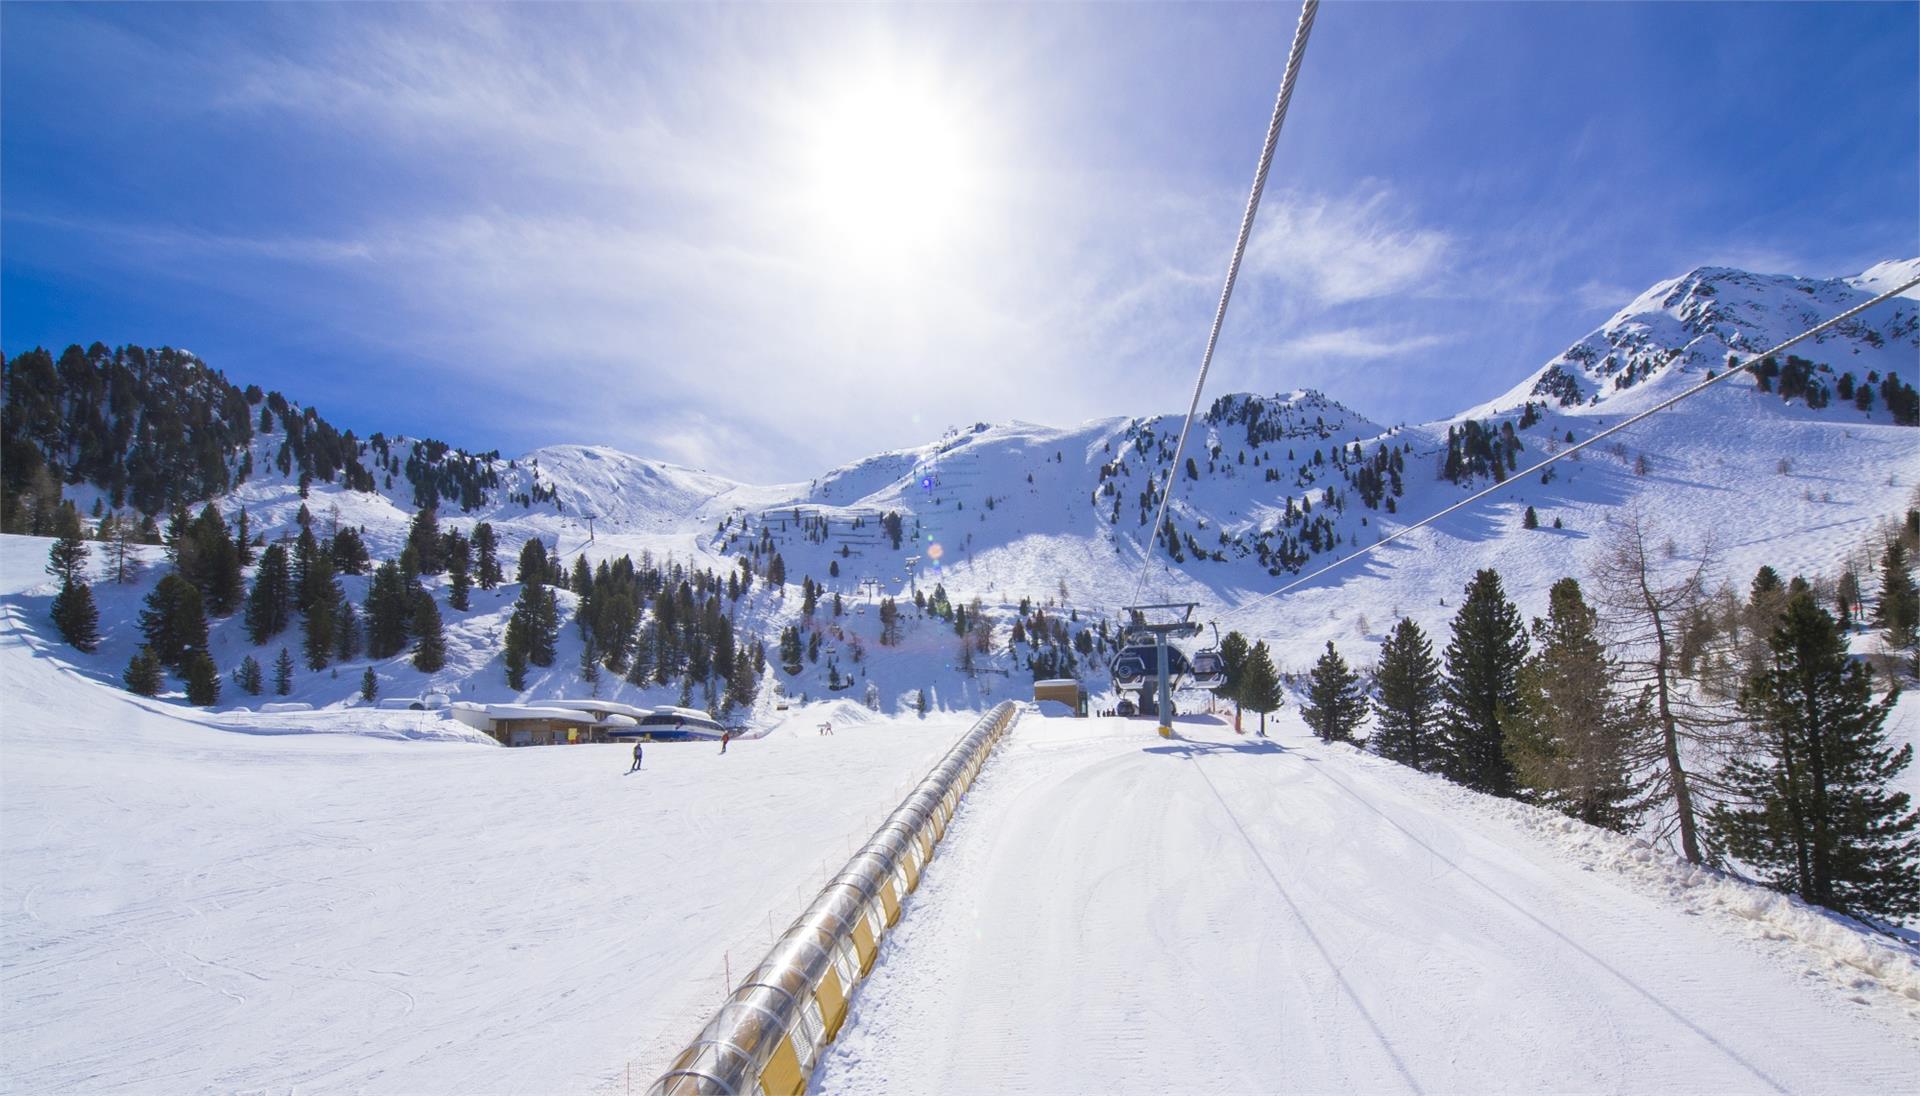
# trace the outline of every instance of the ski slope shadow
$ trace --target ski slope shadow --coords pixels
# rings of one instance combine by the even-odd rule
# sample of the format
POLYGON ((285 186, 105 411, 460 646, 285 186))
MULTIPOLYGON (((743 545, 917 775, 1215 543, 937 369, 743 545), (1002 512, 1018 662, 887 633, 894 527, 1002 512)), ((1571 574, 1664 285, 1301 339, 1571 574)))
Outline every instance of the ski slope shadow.
MULTIPOLYGON (((1744 1057, 1650 991, 1542 918, 1518 904, 1494 887, 1483 881, 1375 805, 1333 774, 1327 766, 1314 758, 1306 758, 1316 773, 1472 884, 1557 939, 1691 1031, 1775 1092, 1786 1093, 1788 1089, 1744 1057)), ((1225 808, 1226 803, 1202 769, 1201 775, 1225 808)), ((1247 836, 1235 817, 1234 824, 1245 840, 1247 836)), ((1247 842, 1249 849, 1255 848, 1250 838, 1247 842)))
POLYGON ((1293 752, 1278 743, 1267 739, 1259 739, 1243 742, 1209 742, 1176 738, 1171 744, 1147 746, 1141 751, 1147 754, 1192 759, 1202 755, 1223 755, 1230 754, 1253 755, 1281 755, 1293 752))

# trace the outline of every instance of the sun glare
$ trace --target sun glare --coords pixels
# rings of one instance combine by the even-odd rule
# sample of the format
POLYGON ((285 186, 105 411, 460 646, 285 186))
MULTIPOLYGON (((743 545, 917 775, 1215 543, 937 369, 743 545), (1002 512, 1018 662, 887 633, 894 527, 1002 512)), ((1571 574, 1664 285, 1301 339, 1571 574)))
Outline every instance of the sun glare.
POLYGON ((849 81, 820 104, 807 138, 809 192, 806 204, 825 247, 843 259, 868 262, 898 259, 909 253, 939 250, 956 242, 967 229, 978 185, 971 128, 960 111, 932 80, 877 71, 849 81))

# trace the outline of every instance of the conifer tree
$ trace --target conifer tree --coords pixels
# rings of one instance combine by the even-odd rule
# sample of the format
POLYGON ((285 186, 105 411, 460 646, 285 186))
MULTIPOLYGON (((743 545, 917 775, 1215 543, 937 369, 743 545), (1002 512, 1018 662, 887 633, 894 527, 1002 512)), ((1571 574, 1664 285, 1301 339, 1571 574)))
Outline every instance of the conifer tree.
POLYGON ((751 654, 745 646, 737 647, 728 677, 727 696, 730 706, 738 708, 751 708, 757 696, 758 683, 754 670, 751 654))
POLYGON ((326 570, 325 591, 317 590, 304 618, 303 629, 303 652, 306 665, 313 670, 323 669, 331 662, 337 642, 337 625, 338 609, 342 599, 337 585, 331 577, 331 561, 315 566, 315 573, 326 570))
MULTIPOLYGON (((296 538, 291 567, 294 592, 294 608, 303 613, 308 611, 314 598, 320 593, 320 582, 317 575, 320 552, 317 540, 310 527, 302 527, 300 534, 296 538)), ((332 574, 330 568, 327 573, 329 580, 332 574)))
POLYGON ((584 554, 576 555, 569 582, 568 587, 581 597, 583 605, 590 603, 593 596, 593 575, 584 554))
POLYGON ((407 544, 414 550, 415 565, 419 574, 432 575, 440 574, 444 569, 442 554, 442 540, 437 521, 437 499, 430 494, 414 517, 409 529, 407 544))
POLYGON ((92 653, 99 645, 99 613, 84 573, 89 551, 81 539, 77 514, 70 505, 62 508, 60 517, 56 519, 59 531, 50 550, 47 571, 61 580, 61 586, 51 606, 51 618, 63 640, 83 653, 92 653))
POLYGON ((507 683, 515 692, 525 688, 526 673, 529 663, 528 655, 530 647, 529 631, 531 627, 526 616, 517 605, 515 611, 511 614, 506 628, 503 661, 507 683))
MULTIPOLYGON (((557 602, 554 592, 545 586, 538 573, 530 572, 531 578, 524 583, 509 620, 508 639, 509 655, 513 657, 517 645, 517 656, 533 665, 545 667, 553 664, 558 631, 557 602)), ((544 564, 538 569, 544 571, 544 564)))
POLYGON ((1912 745, 1892 748, 1884 726, 1899 693, 1897 689, 1876 704, 1867 667, 1848 659, 1845 641, 1832 618, 1806 594, 1794 597, 1770 642, 1772 665, 1753 677, 1741 705, 1759 733, 1756 753, 1733 758, 1724 774, 1737 802, 1714 809, 1709 820, 1727 852, 1757 870, 1769 885, 1834 909, 1890 919, 1920 913, 1920 818, 1907 793, 1893 790, 1893 781, 1912 762, 1912 745))
POLYGON ((46 571, 66 585, 85 581, 85 569, 90 553, 83 539, 78 514, 69 503, 59 509, 54 518, 54 542, 50 548, 46 571))
POLYGON ((239 510, 235 523, 233 538, 234 550, 239 566, 243 568, 253 563, 253 549, 248 515, 244 507, 239 510))
POLYGON ((1239 693, 1244 681, 1246 664, 1251 652, 1245 636, 1237 631, 1231 631, 1221 640, 1220 651, 1223 681, 1214 694, 1221 699, 1233 702, 1236 710, 1236 728, 1243 705, 1240 699, 1239 693))
POLYGON ((371 558, 358 529, 350 526, 343 526, 334 533, 328 548, 336 570, 341 575, 364 575, 371 567, 371 558))
POLYGON ((1504 753, 1500 716, 1517 702, 1517 673, 1527 654, 1527 640, 1519 610, 1505 596, 1497 571, 1482 569, 1466 587, 1466 598, 1453 623, 1452 639, 1445 652, 1443 768, 1450 778, 1472 789, 1510 797, 1515 789, 1512 768, 1504 753))
POLYGON ((184 671, 190 652, 206 650, 208 633, 200 592, 195 586, 177 573, 165 575, 148 596, 139 618, 146 645, 162 665, 184 671))
POLYGON ((516 578, 516 582, 523 584, 531 582, 545 583, 549 581, 548 558, 544 545, 538 538, 530 538, 524 543, 518 559, 516 578))
POLYGON ((469 610, 470 602, 472 555, 470 542, 456 530, 448 535, 445 551, 447 568, 450 574, 449 604, 451 608, 463 612, 469 610))
POLYGON ((1236 702, 1260 714, 1259 735, 1265 736, 1266 716, 1284 705, 1284 696, 1278 674, 1265 641, 1258 641, 1248 654, 1240 684, 1236 692, 1236 702))
POLYGON ((137 695, 152 697, 157 695, 163 684, 162 666, 149 647, 142 646, 131 658, 122 678, 127 690, 137 695))
POLYGON ((361 648, 361 629, 356 611, 351 603, 343 598, 339 605, 335 623, 335 635, 334 640, 336 660, 340 662, 352 661, 359 656, 361 648))
POLYGON ((409 635, 410 618, 413 611, 406 584, 396 563, 389 561, 375 569, 365 604, 366 649, 369 656, 375 659, 386 659, 398 654, 406 645, 409 635))
POLYGON ((1381 756, 1418 770, 1431 771, 1439 766, 1442 686, 1439 666, 1431 644, 1421 628, 1410 618, 1402 617, 1383 645, 1376 677, 1377 694, 1374 705, 1378 725, 1369 742, 1381 756))
POLYGON ((373 668, 369 665, 363 672, 360 693, 362 700, 370 704, 377 700, 378 692, 378 679, 373 668))
POLYGON ((220 692, 220 677, 217 667, 209 654, 201 649, 189 656, 185 671, 187 700, 191 705, 209 707, 217 703, 220 692))
POLYGON ((1359 686, 1359 676, 1352 672, 1330 640, 1310 674, 1306 699, 1301 708, 1302 717, 1319 738, 1325 741, 1351 742, 1353 732, 1367 717, 1367 701, 1359 686))
POLYGON ((591 634, 584 638, 579 666, 581 679, 589 686, 591 696, 598 697, 601 678, 601 669, 597 647, 591 634))
POLYGON ((264 686, 264 675, 262 667, 250 653, 245 656, 235 673, 235 684, 250 695, 257 696, 262 693, 264 686))
POLYGON ((481 522, 475 525, 472 544, 475 556, 475 568, 477 583, 481 589, 490 591, 498 587, 504 579, 497 555, 498 545, 494 530, 490 523, 481 522))
POLYGON ((275 694, 283 696, 290 694, 295 672, 295 664, 288 648, 282 646, 275 662, 275 694))
POLYGON ((244 616, 244 622, 249 641, 257 646, 263 644, 286 628, 291 616, 292 590, 287 554, 283 545, 271 544, 262 553, 252 589, 247 599, 244 616))
POLYGON ((1502 714, 1506 753, 1524 797, 1596 826, 1621 832, 1630 828, 1637 813, 1632 802, 1640 789, 1633 777, 1632 741, 1647 717, 1643 704, 1624 703, 1614 692, 1615 670, 1597 634, 1597 616, 1573 578, 1562 578, 1550 590, 1549 617, 1535 620, 1532 633, 1538 648, 1517 674, 1517 703, 1502 714))
POLYGON ((1889 645, 1897 649, 1913 647, 1920 636, 1920 592, 1911 573, 1906 544, 1899 537, 1888 539, 1881 561, 1881 591, 1872 618, 1873 626, 1884 631, 1889 645))
POLYGON ((790 625, 781 630, 779 647, 781 668, 790 676, 798 675, 803 668, 803 649, 797 628, 790 625))
POLYGON ((557 640, 560 627, 556 594, 552 588, 536 584, 535 589, 538 596, 534 603, 533 628, 531 635, 530 660, 536 666, 547 667, 553 665, 556 655, 557 640))
POLYGON ((639 688, 654 684, 654 655, 657 645, 653 632, 653 625, 637 626, 626 672, 626 680, 639 688))
POLYGON ((239 608, 245 594, 245 588, 240 557, 228 529, 217 508, 210 503, 188 529, 186 538, 190 547, 182 556, 181 572, 202 591, 205 612, 214 617, 227 617, 239 608))
POLYGON ((412 630, 416 638, 412 662, 416 668, 427 673, 433 673, 442 669, 445 663, 445 641, 442 620, 436 604, 430 595, 423 595, 417 599, 412 630))
POLYGON ((1532 505, 1528 505, 1524 511, 1523 520, 1523 528, 1530 530, 1537 529, 1539 525, 1538 515, 1535 509, 1532 505))

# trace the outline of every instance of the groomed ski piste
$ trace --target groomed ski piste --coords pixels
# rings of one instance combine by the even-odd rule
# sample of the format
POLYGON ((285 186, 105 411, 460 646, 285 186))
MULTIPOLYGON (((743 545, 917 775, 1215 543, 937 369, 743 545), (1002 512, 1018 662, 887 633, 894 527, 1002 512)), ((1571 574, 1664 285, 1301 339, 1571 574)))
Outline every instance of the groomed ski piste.
POLYGON ((1351 749, 1317 742, 1293 716, 1272 720, 1267 740, 1208 716, 1181 717, 1169 742, 1142 720, 1044 718, 1028 712, 985 770, 814 1077, 814 1091, 838 1093, 1289 1092, 1909 1092, 1920 1073, 1920 967, 1912 952, 1777 894, 1686 867, 1644 845, 1514 803, 1493 801, 1351 749))

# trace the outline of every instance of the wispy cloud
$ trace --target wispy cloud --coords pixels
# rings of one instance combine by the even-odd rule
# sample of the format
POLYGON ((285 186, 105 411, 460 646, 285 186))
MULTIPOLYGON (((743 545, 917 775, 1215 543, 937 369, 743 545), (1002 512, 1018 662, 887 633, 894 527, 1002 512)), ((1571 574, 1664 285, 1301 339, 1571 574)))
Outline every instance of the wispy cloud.
POLYGON ((1377 186, 1364 196, 1349 198, 1314 197, 1290 192, 1263 204, 1261 224, 1249 246, 1248 269, 1283 281, 1328 306, 1438 288, 1434 283, 1444 273, 1455 242, 1447 232, 1415 223, 1407 208, 1389 190, 1377 186))
POLYGON ((1457 336, 1427 333, 1395 337, 1377 329, 1344 328, 1313 333, 1284 343, 1279 349, 1288 356, 1365 360, 1387 358, 1414 353, 1456 341, 1457 336))

